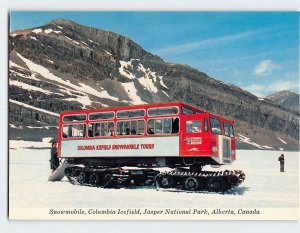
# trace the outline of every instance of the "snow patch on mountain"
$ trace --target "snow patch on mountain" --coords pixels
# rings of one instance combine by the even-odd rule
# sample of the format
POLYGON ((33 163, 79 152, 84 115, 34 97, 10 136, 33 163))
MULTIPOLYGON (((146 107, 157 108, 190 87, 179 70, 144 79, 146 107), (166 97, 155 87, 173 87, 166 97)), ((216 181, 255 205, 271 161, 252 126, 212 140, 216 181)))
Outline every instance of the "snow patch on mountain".
POLYGON ((22 89, 30 91, 37 91, 45 94, 47 95, 56 94, 58 93, 55 93, 51 92, 39 87, 34 86, 18 81, 14 80, 10 80, 9 84, 15 86, 16 86, 22 89))
POLYGON ((24 69, 28 70, 26 68, 22 67, 10 60, 9 63, 9 67, 11 68, 12 67, 16 67, 20 69, 24 69))
POLYGON ((138 79, 139 83, 143 86, 149 91, 152 92, 157 93, 158 90, 156 86, 155 88, 155 86, 151 79, 147 77, 141 77, 139 78, 138 79))
POLYGON ((59 31, 56 31, 51 29, 47 29, 43 31, 47 34, 53 33, 52 32, 57 34, 61 34, 63 32, 59 31))
POLYGON ((30 105, 20 102, 15 100, 9 99, 9 102, 22 106, 26 108, 32 109, 38 111, 51 115, 58 117, 59 117, 59 114, 45 110, 40 108, 34 107, 30 105))
POLYGON ((119 98, 114 97, 108 94, 109 93, 105 90, 103 90, 100 92, 87 85, 83 83, 79 83, 79 85, 83 88, 84 92, 86 92, 95 96, 102 98, 110 99, 115 101, 119 101, 119 98))
POLYGON ((127 62, 125 61, 119 61, 121 66, 119 69, 119 73, 124 76, 130 79, 134 79, 136 78, 135 75, 134 75, 130 72, 124 69, 129 67, 127 66, 130 66, 132 69, 132 63, 131 65, 132 60, 127 62))
MULTIPOLYGON (((80 92, 81 96, 77 98, 79 102, 83 103, 84 106, 89 105, 90 105, 91 102, 86 94, 89 94, 102 98, 110 99, 114 101, 118 101, 119 99, 108 94, 107 91, 103 90, 104 91, 98 91, 89 86, 86 85, 82 83, 79 84, 80 86, 73 84, 69 81, 66 81, 58 77, 53 74, 47 69, 46 68, 31 61, 25 58, 21 55, 17 53, 17 54, 26 64, 28 68, 32 71, 41 75, 45 78, 52 81, 62 84, 66 87, 62 88, 70 87, 80 92), (86 97, 82 97, 82 95, 84 96, 86 97)), ((74 99, 73 98, 71 99, 66 99, 70 101, 74 99)), ((68 92, 69 90, 65 90, 68 92)))
POLYGON ((142 101, 140 97, 140 96, 137 95, 137 91, 135 86, 133 82, 129 82, 127 83, 121 83, 121 84, 125 90, 128 94, 128 95, 132 100, 134 104, 144 104, 147 102, 142 101))
POLYGON ((287 144, 287 142, 282 139, 278 137, 276 138, 282 142, 282 143, 287 144))
POLYGON ((79 42, 72 39, 67 36, 64 37, 66 38, 74 43, 78 45, 81 44, 79 42))
POLYGON ((162 79, 163 79, 163 76, 158 76, 157 77, 156 72, 151 71, 149 68, 147 69, 142 65, 144 64, 139 64, 138 69, 138 70, 143 72, 145 74, 144 77, 138 79, 143 86, 143 83, 145 87, 150 91, 157 93, 157 87, 154 86, 154 82, 155 84, 159 78, 159 80, 160 84, 164 87, 168 89, 168 88, 164 83, 162 79))
POLYGON ((41 28, 37 28, 37 29, 32 30, 33 33, 38 34, 42 32, 43 30, 41 28))
POLYGON ((163 90, 162 91, 169 99, 173 99, 163 90))
POLYGON ((273 149, 272 147, 265 145, 260 145, 256 143, 251 141, 251 139, 247 137, 240 134, 238 134, 239 136, 238 135, 237 140, 239 140, 241 142, 252 145, 260 149, 273 149))
POLYGON ((36 37, 30 36, 31 39, 38 41, 38 39, 36 37))
POLYGON ((132 59, 129 61, 120 61, 121 68, 120 66, 119 71, 119 73, 129 79, 137 79, 140 84, 147 90, 153 93, 157 93, 158 89, 155 85, 156 82, 159 81, 160 85, 168 89, 168 87, 164 84, 163 80, 163 76, 158 76, 157 77, 156 72, 151 71, 148 67, 147 69, 140 63, 137 68, 137 71, 141 72, 144 74, 140 77, 136 77, 133 73, 129 71, 129 69, 133 70, 134 66, 132 65, 132 61, 137 60, 139 59, 132 59))
POLYGON ((81 43, 87 46, 89 45, 83 41, 80 41, 81 43))
POLYGON ((29 76, 19 72, 15 70, 12 70, 11 68, 10 72, 17 76, 25 78, 29 78, 29 76))
POLYGON ((113 55, 109 52, 105 50, 103 50, 105 53, 111 56, 113 55))
POLYGON ((20 128, 22 127, 18 127, 11 123, 9 123, 9 127, 12 128, 20 128))
POLYGON ((82 95, 78 96, 75 98, 65 98, 62 100, 67 101, 73 102, 72 101, 78 102, 83 105, 83 107, 89 106, 93 103, 92 102, 88 96, 86 95, 80 96, 82 95))

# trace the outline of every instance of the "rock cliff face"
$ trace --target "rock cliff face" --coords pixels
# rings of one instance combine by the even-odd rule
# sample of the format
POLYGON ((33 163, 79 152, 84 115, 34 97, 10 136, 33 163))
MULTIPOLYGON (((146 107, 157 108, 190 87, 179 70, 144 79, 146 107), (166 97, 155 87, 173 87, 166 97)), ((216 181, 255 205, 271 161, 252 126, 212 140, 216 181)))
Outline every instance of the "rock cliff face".
MULTIPOLYGON (((10 45, 10 58, 9 99, 55 113, 70 109, 93 108, 159 102, 180 101, 226 117, 235 121, 235 129, 239 148, 286 149, 299 149, 299 113, 275 104, 268 100, 262 100, 236 86, 216 80, 197 70, 185 65, 169 63, 146 51, 130 39, 112 32, 105 31, 80 25, 70 21, 59 19, 40 27, 12 32, 9 39, 10 45)), ((21 113, 18 118, 13 106, 9 114, 11 115, 10 123, 16 127, 29 125, 34 126, 55 124, 44 119, 35 119, 33 114, 32 120, 24 120, 27 116, 21 113)))

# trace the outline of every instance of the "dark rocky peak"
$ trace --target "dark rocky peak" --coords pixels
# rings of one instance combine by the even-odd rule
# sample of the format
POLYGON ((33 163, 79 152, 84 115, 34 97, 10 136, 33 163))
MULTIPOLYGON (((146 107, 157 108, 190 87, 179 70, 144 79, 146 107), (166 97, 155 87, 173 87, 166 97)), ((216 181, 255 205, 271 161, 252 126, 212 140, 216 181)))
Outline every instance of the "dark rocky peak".
POLYGON ((278 92, 277 92, 270 95, 266 97, 265 98, 278 105, 296 112, 299 113, 299 94, 286 90, 278 92))
POLYGON ((291 97, 295 96, 299 97, 299 95, 293 92, 286 90, 282 90, 284 91, 277 92, 267 96, 266 98, 270 99, 274 101, 287 99, 291 97))
POLYGON ((128 61, 131 59, 142 59, 145 57, 155 59, 162 59, 149 53, 136 43, 130 39, 126 37, 113 32, 106 31, 86 26, 81 25, 69 20, 63 19, 57 19, 52 21, 47 25, 51 27, 54 25, 61 28, 63 30, 71 37, 71 39, 83 41, 85 43, 96 47, 100 47, 111 53, 120 60, 128 61))

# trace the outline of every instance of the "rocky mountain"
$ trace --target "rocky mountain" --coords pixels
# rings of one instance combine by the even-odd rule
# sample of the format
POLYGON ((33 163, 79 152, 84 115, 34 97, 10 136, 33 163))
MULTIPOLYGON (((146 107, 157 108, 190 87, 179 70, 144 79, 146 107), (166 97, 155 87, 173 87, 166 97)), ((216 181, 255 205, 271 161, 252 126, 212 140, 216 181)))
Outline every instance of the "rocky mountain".
POLYGON ((10 32, 9 41, 9 101, 10 139, 27 138, 36 140, 48 133, 55 138, 57 132, 48 128, 57 126, 57 115, 62 111, 73 109, 92 108, 159 102, 180 101, 226 117, 235 121, 235 131, 239 148, 280 149, 299 150, 299 114, 266 100, 262 100, 236 86, 213 79, 204 73, 185 65, 168 63, 159 57, 148 52, 130 39, 118 34, 94 28, 83 26, 67 20, 58 19, 40 27, 10 32), (32 128, 37 128, 36 133, 32 134, 32 128))
POLYGON ((268 99, 274 103, 278 105, 296 112, 299 113, 299 94, 285 90, 286 91, 282 91, 274 93, 266 97, 266 99, 268 99))

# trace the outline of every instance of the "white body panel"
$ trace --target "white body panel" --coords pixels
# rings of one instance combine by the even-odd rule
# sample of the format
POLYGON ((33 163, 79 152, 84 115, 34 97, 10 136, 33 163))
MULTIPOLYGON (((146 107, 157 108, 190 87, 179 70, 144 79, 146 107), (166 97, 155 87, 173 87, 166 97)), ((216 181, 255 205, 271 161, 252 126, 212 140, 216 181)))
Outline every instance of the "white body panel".
POLYGON ((71 157, 170 157, 179 156, 179 136, 173 136, 171 137, 158 137, 136 138, 112 138, 84 140, 66 140, 61 142, 61 156, 66 158, 71 157))
POLYGON ((222 164, 224 163, 223 158, 223 135, 218 135, 218 151, 219 159, 219 163, 222 164))

